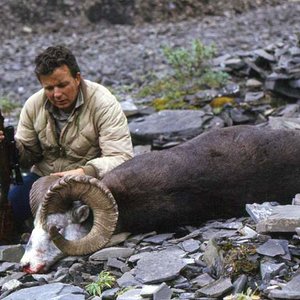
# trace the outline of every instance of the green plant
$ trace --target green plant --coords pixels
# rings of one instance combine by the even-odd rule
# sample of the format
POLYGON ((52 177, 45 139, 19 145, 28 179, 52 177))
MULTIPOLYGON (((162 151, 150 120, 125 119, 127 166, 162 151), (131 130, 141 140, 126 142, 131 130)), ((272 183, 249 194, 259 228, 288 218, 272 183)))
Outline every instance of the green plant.
POLYGON ((13 110, 19 106, 19 105, 16 104, 11 101, 6 97, 2 97, 4 98, 0 98, 0 108, 2 113, 6 114, 10 114, 13 110))
POLYGON ((141 89, 137 95, 139 97, 145 98, 143 97, 153 96, 152 106, 157 110, 170 109, 193 109, 197 108, 197 102, 191 103, 187 100, 186 96, 195 94, 200 90, 208 88, 219 88, 225 84, 230 76, 226 73, 213 70, 211 66, 211 60, 216 53, 215 46, 205 46, 200 40, 194 40, 191 45, 190 49, 180 48, 173 49, 169 47, 164 47, 163 52, 168 63, 172 68, 174 72, 173 76, 168 76, 155 81, 141 89))
POLYGON ((175 77, 180 78, 187 76, 200 76, 206 72, 209 67, 209 61, 214 57, 216 53, 216 49, 214 45, 206 46, 199 40, 192 41, 191 49, 180 48, 174 49, 167 47, 163 47, 163 52, 170 66, 174 69, 175 73, 175 77))
POLYGON ((86 290, 90 295, 95 296, 100 296, 105 289, 110 288, 113 286, 116 280, 114 276, 112 276, 109 272, 103 271, 98 275, 98 277, 97 281, 91 283, 85 286, 86 290))
POLYGON ((231 250, 228 244, 224 247, 228 250, 225 257, 225 268, 227 272, 234 276, 242 274, 255 274, 259 267, 259 262, 253 257, 256 253, 256 248, 252 245, 245 245, 235 246, 231 245, 231 250))

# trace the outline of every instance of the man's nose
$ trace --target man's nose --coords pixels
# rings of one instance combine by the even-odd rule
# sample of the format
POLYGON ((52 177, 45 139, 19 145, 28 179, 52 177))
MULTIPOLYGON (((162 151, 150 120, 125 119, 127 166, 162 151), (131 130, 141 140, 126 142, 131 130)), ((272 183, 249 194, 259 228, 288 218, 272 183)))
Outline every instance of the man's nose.
POLYGON ((56 87, 54 87, 54 97, 57 98, 58 98, 62 95, 61 90, 60 88, 56 87))

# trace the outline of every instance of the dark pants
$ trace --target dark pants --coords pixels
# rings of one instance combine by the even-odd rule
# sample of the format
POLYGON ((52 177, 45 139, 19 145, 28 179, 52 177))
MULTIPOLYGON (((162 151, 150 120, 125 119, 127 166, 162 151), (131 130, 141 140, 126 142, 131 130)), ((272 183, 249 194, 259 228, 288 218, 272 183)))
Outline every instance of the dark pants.
POLYGON ((29 173, 28 175, 24 176, 23 177, 23 184, 21 185, 14 185, 10 190, 8 196, 8 198, 12 206, 15 222, 20 224, 30 217, 32 216, 30 207, 29 202, 29 196, 30 190, 33 184, 36 180, 40 178, 41 177, 34 173, 29 173))

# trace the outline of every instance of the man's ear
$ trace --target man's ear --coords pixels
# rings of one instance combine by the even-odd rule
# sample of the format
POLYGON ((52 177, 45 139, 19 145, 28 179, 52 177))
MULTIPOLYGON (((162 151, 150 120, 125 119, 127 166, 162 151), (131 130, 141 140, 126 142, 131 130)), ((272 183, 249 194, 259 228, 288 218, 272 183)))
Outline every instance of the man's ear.
POLYGON ((88 219, 90 212, 90 208, 86 205, 81 205, 81 206, 74 209, 72 213, 72 216, 75 223, 82 223, 88 219))
POLYGON ((81 73, 79 72, 77 72, 75 78, 76 81, 78 85, 78 87, 81 81, 81 73))

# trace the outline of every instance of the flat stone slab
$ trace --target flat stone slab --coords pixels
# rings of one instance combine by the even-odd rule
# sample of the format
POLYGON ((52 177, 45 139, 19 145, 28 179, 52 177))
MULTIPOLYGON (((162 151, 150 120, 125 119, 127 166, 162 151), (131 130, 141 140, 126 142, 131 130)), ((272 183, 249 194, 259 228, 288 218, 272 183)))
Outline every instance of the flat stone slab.
POLYGON ((272 299, 300 299, 300 275, 297 275, 280 290, 272 290, 269 295, 272 299))
POLYGON ((145 117, 136 119, 129 123, 129 128, 133 139, 140 142, 144 143, 148 143, 162 135, 171 136, 195 136, 203 132, 202 126, 203 122, 202 117, 206 114, 202 111, 197 110, 163 110, 159 112, 145 117))
POLYGON ((12 245, 0 246, 0 261, 13 262, 19 262, 22 257, 24 253, 24 248, 23 246, 19 244, 20 245, 12 245))
POLYGON ((230 278, 221 278, 217 280, 200 289, 196 291, 197 296, 199 296, 204 295, 210 297, 219 297, 226 293, 227 292, 232 289, 232 285, 231 280, 230 278))
POLYGON ((98 251, 92 255, 91 255, 89 259, 92 261, 98 261, 107 260, 110 258, 121 258, 119 257, 125 258, 129 257, 133 254, 134 250, 130 248, 120 247, 108 247, 110 248, 105 248, 98 251))
POLYGON ((256 203, 250 204, 246 204, 246 210, 247 212, 254 221, 255 222, 257 223, 265 219, 271 215, 275 206, 273 205, 269 202, 267 202, 260 204, 256 203))
POLYGON ((18 291, 14 292, 3 299, 4 300, 32 300, 59 299, 63 299, 82 300, 86 299, 87 293, 82 289, 76 286, 66 284, 58 283, 49 284, 28 288, 22 289, 18 291))
POLYGON ((300 205, 279 205, 274 207, 272 213, 266 218, 257 223, 256 229, 258 233, 271 232, 296 232, 296 228, 300 226, 300 205))
POLYGON ((167 250, 163 250, 163 251, 148 253, 139 260, 135 269, 136 279, 144 283, 157 283, 166 281, 174 279, 178 276, 180 272, 187 264, 182 257, 185 253, 185 252, 181 250, 171 251, 167 250))

